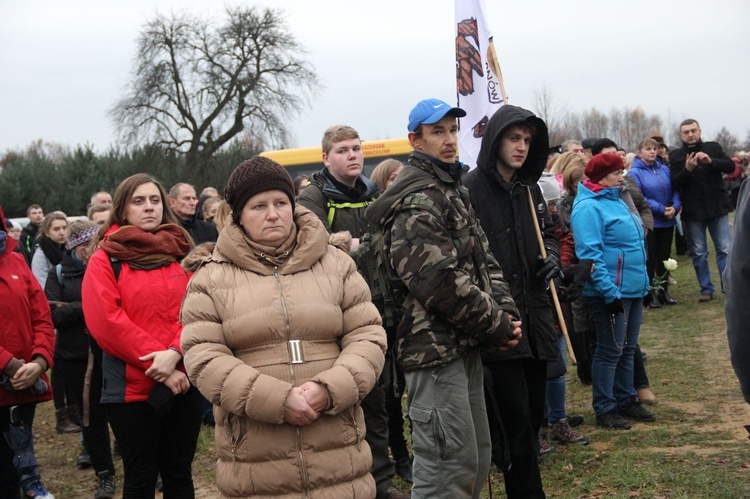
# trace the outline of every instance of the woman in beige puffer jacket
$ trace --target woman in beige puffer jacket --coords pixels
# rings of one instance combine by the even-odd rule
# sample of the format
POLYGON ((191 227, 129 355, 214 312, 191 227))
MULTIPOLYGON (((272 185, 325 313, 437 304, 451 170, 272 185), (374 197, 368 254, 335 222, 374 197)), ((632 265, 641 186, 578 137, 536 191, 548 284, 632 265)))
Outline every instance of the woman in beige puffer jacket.
POLYGON ((375 497, 375 483, 369 472, 372 463, 359 402, 373 388, 383 366, 386 339, 378 311, 370 300, 369 290, 349 255, 329 244, 329 235, 315 215, 299 206, 292 216, 293 188, 288 173, 276 164, 258 156, 237 167, 225 192, 234 214, 211 253, 185 262, 198 268, 189 285, 182 308, 182 347, 189 378, 215 406, 216 479, 222 497, 375 497), (284 217, 288 217, 289 234, 271 237, 272 241, 251 239, 264 227, 285 227, 284 217), (258 181, 258 177, 277 181, 273 190, 261 190, 270 183, 258 181), (281 210, 282 214, 256 215, 281 210))

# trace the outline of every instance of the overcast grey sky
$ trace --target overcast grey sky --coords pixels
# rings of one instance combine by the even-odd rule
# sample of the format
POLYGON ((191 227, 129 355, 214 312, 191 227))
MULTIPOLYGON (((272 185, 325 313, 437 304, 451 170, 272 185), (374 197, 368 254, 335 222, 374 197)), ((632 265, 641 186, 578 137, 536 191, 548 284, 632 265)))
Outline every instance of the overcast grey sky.
MULTIPOLYGON (((533 94, 546 84, 559 104, 571 111, 641 106, 649 115, 657 113, 674 123, 691 116, 701 123, 705 138, 711 138, 724 125, 744 142, 750 128, 750 30, 750 3, 746 0, 565 0, 484 0, 510 102, 533 110, 533 94)), ((116 141, 115 128, 105 113, 122 94, 130 73, 139 28, 157 11, 186 10, 203 14, 220 14, 226 2, 221 0, 0 0, 0 151, 21 148, 38 139, 72 145, 89 143, 101 151, 116 141)), ((411 0, 347 1, 275 0, 262 4, 286 10, 290 29, 305 48, 325 87, 310 108, 303 109, 299 118, 289 120, 298 147, 317 145, 324 129, 333 124, 348 124, 358 129, 364 140, 405 136, 408 111, 420 99, 434 96, 455 103, 454 0, 411 0)))

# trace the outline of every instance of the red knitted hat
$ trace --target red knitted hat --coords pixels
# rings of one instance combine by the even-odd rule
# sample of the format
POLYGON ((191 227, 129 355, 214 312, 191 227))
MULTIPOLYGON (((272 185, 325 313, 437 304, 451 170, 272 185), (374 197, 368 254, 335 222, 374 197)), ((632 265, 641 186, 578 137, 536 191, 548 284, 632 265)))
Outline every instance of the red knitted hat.
POLYGON ((584 173, 589 180, 593 183, 597 183, 608 174, 616 171, 625 169, 622 157, 616 154, 605 153, 594 156, 587 164, 585 168, 584 173))

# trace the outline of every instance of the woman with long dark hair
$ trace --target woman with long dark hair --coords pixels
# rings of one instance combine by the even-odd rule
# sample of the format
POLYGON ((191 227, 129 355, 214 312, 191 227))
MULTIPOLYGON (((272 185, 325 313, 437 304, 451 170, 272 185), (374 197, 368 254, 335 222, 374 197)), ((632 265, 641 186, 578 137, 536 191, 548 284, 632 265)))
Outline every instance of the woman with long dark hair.
POLYGON ((159 182, 147 174, 136 174, 124 180, 117 188, 109 221, 102 226, 98 248, 89 261, 83 284, 83 307, 88 329, 103 351, 103 379, 102 400, 109 421, 118 443, 124 466, 123 497, 154 497, 157 474, 161 474, 165 497, 193 498, 194 494, 191 466, 201 423, 203 400, 196 388, 190 385, 184 370, 180 348, 181 325, 179 321, 179 309, 190 277, 178 263, 193 247, 191 238, 165 206, 167 194, 159 182))

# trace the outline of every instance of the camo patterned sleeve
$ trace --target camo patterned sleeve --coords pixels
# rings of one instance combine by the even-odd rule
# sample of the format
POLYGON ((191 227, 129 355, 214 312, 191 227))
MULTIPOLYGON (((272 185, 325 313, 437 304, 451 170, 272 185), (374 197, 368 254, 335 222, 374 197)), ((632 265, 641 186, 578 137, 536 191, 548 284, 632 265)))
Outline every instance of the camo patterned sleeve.
MULTIPOLYGON (((390 263, 410 293, 404 305, 404 314, 410 314, 411 334, 417 336, 425 334, 438 344, 447 336, 455 337, 458 342, 476 341, 493 345, 503 345, 511 338, 512 328, 510 317, 493 298, 491 289, 483 290, 476 277, 488 269, 474 269, 474 244, 483 244, 475 238, 477 222, 470 214, 452 211, 456 204, 440 207, 426 195, 418 195, 410 201, 408 197, 395 215, 391 229, 390 263)), ((504 293, 512 303, 506 283, 504 293)))

